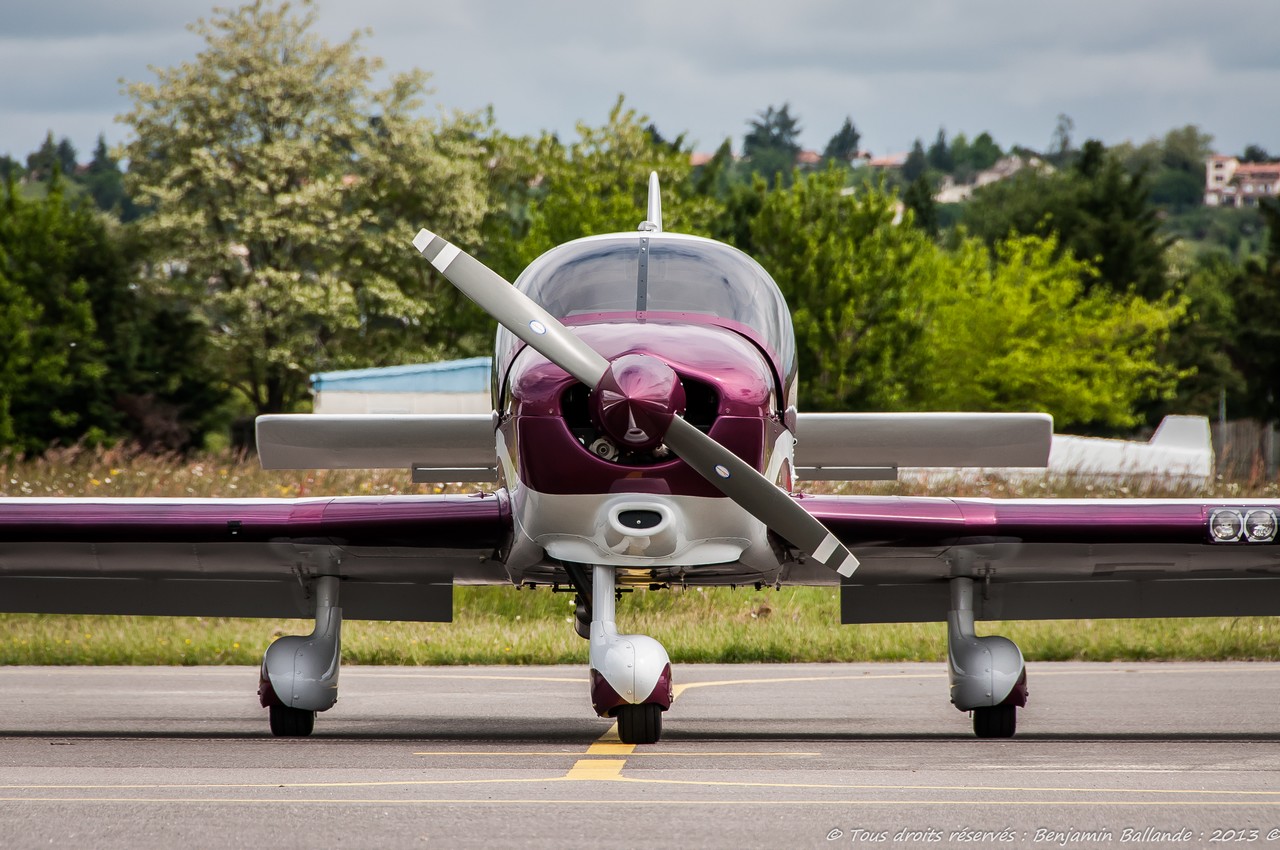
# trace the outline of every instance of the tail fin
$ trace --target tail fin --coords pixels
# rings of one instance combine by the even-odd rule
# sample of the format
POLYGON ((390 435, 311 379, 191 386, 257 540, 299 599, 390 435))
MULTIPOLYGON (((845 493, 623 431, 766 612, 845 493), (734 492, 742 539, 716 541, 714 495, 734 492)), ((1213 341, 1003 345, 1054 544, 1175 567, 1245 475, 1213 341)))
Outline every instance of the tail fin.
POLYGON ((1169 415, 1164 418, 1149 441, 1149 445, 1180 449, 1201 450, 1213 447, 1209 421, 1205 416, 1169 415))

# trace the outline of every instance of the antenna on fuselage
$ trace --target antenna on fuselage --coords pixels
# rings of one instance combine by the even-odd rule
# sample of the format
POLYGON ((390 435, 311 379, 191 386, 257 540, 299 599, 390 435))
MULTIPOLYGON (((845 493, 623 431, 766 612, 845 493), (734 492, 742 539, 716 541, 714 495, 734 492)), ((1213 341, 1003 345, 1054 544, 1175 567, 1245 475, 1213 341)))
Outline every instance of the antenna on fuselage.
POLYGON ((662 232, 663 228, 659 179, 657 172, 650 173, 648 187, 647 212, 646 220, 641 222, 638 229, 647 232, 662 232))

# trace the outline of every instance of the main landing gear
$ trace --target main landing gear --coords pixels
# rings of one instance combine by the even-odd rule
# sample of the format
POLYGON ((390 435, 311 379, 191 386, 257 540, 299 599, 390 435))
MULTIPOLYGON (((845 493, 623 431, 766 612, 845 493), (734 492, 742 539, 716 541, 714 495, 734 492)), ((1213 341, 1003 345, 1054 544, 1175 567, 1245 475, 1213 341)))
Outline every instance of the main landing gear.
POLYGON ((593 570, 590 608, 590 675, 592 704, 598 715, 617 718, 619 739, 626 744, 655 744, 661 736, 662 714, 670 707, 673 697, 670 660, 662 645, 650 637, 641 635, 618 635, 615 623, 615 568, 610 566, 595 566, 593 570))
POLYGON ((331 708, 337 700, 342 612, 338 604, 338 576, 322 576, 313 581, 316 603, 314 632, 308 636, 284 636, 273 642, 264 655, 259 688, 260 703, 269 710, 271 734, 280 737, 306 737, 313 731, 316 713, 331 708))
POLYGON ((1025 664, 1019 648, 1009 639, 998 636, 977 637, 974 630, 973 583, 972 578, 953 578, 951 582, 951 609, 948 616, 948 669, 950 680, 951 701, 958 710, 972 712, 974 733, 980 738, 1011 738, 1015 734, 1017 708, 1025 706, 1028 694, 1025 664))

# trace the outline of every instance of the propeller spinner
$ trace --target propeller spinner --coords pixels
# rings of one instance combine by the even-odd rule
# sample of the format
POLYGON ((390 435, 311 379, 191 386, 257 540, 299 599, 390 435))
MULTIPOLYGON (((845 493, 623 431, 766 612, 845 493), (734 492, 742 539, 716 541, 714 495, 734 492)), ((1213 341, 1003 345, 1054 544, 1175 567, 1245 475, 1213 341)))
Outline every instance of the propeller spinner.
POLYGON ((442 275, 507 329, 552 362, 592 388, 597 424, 616 440, 635 449, 665 443, 673 452, 733 501, 780 536, 842 576, 851 576, 859 561, 819 522, 761 473, 681 417, 684 407, 684 390, 673 370, 656 358, 645 355, 627 355, 610 362, 576 336, 547 311, 492 270, 451 243, 424 229, 419 232, 412 243, 442 275))

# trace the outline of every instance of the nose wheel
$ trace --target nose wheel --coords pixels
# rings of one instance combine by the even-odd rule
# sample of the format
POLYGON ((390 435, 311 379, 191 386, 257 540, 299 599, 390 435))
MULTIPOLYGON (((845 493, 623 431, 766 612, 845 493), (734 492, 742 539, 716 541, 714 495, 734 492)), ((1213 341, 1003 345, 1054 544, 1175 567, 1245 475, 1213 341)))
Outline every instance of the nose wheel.
POLYGON ((662 723, 662 706, 653 703, 623 705, 618 708, 616 713, 619 739, 623 744, 654 744, 660 739, 662 723))
POLYGON ((269 718, 271 733, 277 737, 305 737, 310 735, 314 728, 316 711, 299 709, 281 705, 272 705, 269 709, 269 718))
POLYGON ((979 738, 991 739, 1006 738, 1012 738, 1016 730, 1016 720, 1017 706, 1010 704, 1003 704, 994 706, 977 708, 972 711, 974 734, 979 738))

